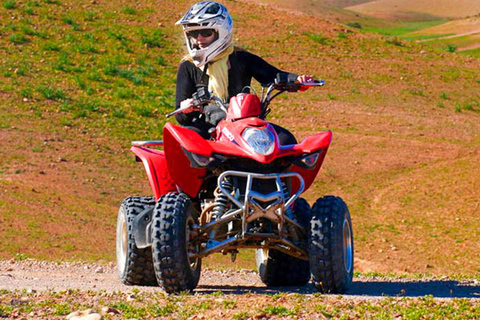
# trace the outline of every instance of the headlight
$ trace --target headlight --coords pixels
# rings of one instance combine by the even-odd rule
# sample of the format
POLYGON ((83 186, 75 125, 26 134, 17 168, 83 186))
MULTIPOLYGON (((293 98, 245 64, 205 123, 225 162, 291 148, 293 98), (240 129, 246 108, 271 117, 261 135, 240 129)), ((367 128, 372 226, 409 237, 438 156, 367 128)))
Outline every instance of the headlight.
POLYGON ((243 139, 245 140, 252 149, 254 151, 260 154, 265 155, 270 155, 274 151, 275 145, 275 138, 273 133, 266 128, 262 129, 250 128, 246 128, 242 134, 243 139))
POLYGON ((309 154, 295 159, 294 162, 297 165, 304 168, 311 169, 315 167, 319 158, 320 154, 320 152, 314 152, 316 153, 309 154))
POLYGON ((204 168, 206 167, 213 162, 213 161, 217 159, 213 156, 206 156, 190 152, 184 149, 185 154, 186 154, 190 161, 191 165, 191 167, 196 168, 204 168))
POLYGON ((190 161, 191 165, 191 167, 196 168, 206 168, 212 166, 216 166, 226 161, 228 159, 227 158, 219 154, 214 154, 210 156, 201 155, 196 153, 190 152, 184 149, 184 151, 190 161))
POLYGON ((191 153, 191 155, 193 159, 196 163, 198 165, 201 167, 205 167, 213 161, 215 160, 215 158, 211 156, 210 157, 201 155, 199 154, 191 153))

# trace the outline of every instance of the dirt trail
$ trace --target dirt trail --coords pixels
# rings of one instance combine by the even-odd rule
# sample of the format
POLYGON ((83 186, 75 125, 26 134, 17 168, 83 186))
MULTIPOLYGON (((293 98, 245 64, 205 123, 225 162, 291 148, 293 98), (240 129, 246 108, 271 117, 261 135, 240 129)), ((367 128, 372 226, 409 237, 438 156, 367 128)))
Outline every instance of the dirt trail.
POLYGON ((459 48, 456 50, 460 52, 462 51, 473 50, 479 48, 480 48, 480 43, 476 43, 476 44, 471 45, 460 48, 459 48))
MULTIPOLYGON (((57 264, 56 262, 30 261, 0 261, 0 289, 14 290, 59 291, 73 289, 114 292, 119 291, 128 292, 135 288, 140 291, 151 292, 160 291, 158 287, 135 287, 123 285, 117 277, 117 271, 113 264, 105 265, 74 263, 57 264)), ((373 277, 359 277, 354 279, 352 287, 343 297, 348 297, 356 299, 373 299, 388 296, 421 297, 427 295, 431 295, 436 298, 463 298, 480 299, 480 281, 474 280, 464 280, 458 281, 445 278, 437 279, 397 279, 373 277)), ((263 293, 272 294, 280 292, 290 292, 308 294, 316 292, 311 284, 303 287, 275 288, 271 289, 264 286, 256 272, 249 270, 226 271, 212 270, 204 270, 198 287, 195 291, 199 293, 211 293, 221 291, 226 294, 238 294, 263 293)))
POLYGON ((451 39, 469 35, 475 35, 480 34, 480 29, 472 31, 469 32, 461 33, 453 35, 446 36, 433 38, 427 39, 417 40, 418 43, 440 40, 451 39))

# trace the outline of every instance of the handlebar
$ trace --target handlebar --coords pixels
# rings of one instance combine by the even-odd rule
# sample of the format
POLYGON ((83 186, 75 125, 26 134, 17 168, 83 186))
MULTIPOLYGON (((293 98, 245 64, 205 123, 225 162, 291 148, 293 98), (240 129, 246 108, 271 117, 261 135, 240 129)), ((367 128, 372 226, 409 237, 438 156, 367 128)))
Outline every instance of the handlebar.
MULTIPOLYGON (((221 109, 226 113, 227 109, 221 99, 215 96, 211 96, 209 92, 208 95, 198 97, 198 90, 193 96, 193 107, 197 108, 199 111, 203 111, 203 108, 208 105, 214 103, 218 104, 221 109)), ((190 108, 192 106, 185 106, 187 107, 180 108, 166 115, 167 118, 180 113, 190 108)))
POLYGON ((174 111, 166 115, 167 118, 180 113, 188 109, 193 105, 193 107, 197 108, 201 111, 203 107, 204 106, 209 104, 212 100, 212 96, 210 92, 208 91, 208 87, 204 85, 197 85, 197 89, 193 96, 192 95, 193 101, 192 105, 189 105, 182 108, 177 109, 174 111))
MULTIPOLYGON (((296 74, 279 73, 274 82, 264 88, 264 90, 268 87, 265 94, 263 90, 261 101, 265 116, 269 110, 267 110, 269 104, 276 96, 286 91, 291 92, 304 91, 311 87, 318 86, 324 86, 326 81, 320 80, 315 80, 312 82, 304 82, 302 83, 296 82, 297 76, 296 74), (271 97, 271 95, 274 90, 279 91, 271 97)), ((197 90, 193 95, 193 106, 202 112, 204 107, 212 103, 217 103, 223 111, 227 112, 227 107, 223 101, 209 92, 207 86, 203 85, 198 85, 197 90)), ((166 115, 167 118, 183 112, 191 107, 191 105, 176 109, 176 110, 166 115)))
POLYGON ((313 86, 323 86, 326 82, 322 80, 314 80, 314 82, 309 82, 299 83, 295 81, 289 81, 281 82, 276 79, 274 83, 272 85, 274 90, 293 92, 299 91, 303 91, 313 86))

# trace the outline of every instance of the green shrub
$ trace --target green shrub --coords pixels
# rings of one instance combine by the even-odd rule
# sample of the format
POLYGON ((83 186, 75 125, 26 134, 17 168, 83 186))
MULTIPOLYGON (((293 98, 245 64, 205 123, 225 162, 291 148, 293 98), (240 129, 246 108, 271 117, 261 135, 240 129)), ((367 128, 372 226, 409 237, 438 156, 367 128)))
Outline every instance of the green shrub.
POLYGON ((60 88, 53 88, 49 86, 41 86, 36 89, 38 93, 39 93, 45 98, 49 100, 55 101, 59 101, 67 99, 66 98, 66 93, 60 88))
POLYGON ((63 22, 70 25, 74 25, 75 23, 73 19, 74 18, 72 18, 68 16, 67 16, 63 18, 62 21, 63 22))
POLYGON ((152 34, 146 34, 141 28, 140 32, 141 38, 141 43, 147 48, 155 48, 153 47, 164 48, 163 37, 164 36, 159 30, 155 30, 152 34))
POLYGON ((17 8, 16 7, 16 1, 14 0, 7 0, 3 3, 3 7, 8 10, 13 9, 17 8))
POLYGON ((47 4, 52 4, 61 5, 61 2, 57 0, 45 0, 43 1, 47 4))
POLYGON ((116 118, 122 119, 126 118, 127 114, 128 113, 124 110, 118 107, 117 107, 112 110, 112 116, 116 118))
POLYGON ((86 11, 84 20, 87 21, 94 21, 95 15, 95 13, 93 12, 89 12, 91 11, 87 12, 86 11))
POLYGON ((31 88, 22 88, 20 93, 22 97, 27 98, 31 98, 33 97, 32 90, 31 88))
POLYGON ((362 29, 362 27, 360 23, 358 22, 349 22, 351 23, 346 23, 346 25, 353 28, 362 29))
POLYGON ((16 44, 23 44, 28 42, 29 41, 27 37, 23 34, 14 34, 10 36, 10 41, 16 44))
POLYGON ((72 311, 69 304, 67 303, 56 303, 54 306, 54 310, 53 314, 57 316, 63 316, 67 315, 72 312, 72 311))
POLYGON ((320 34, 317 34, 309 32, 305 32, 304 35, 315 42, 316 42, 322 45, 328 45, 330 42, 330 40, 326 37, 320 34))
POLYGON ((133 8, 129 7, 123 7, 122 10, 122 12, 128 14, 133 15, 137 14, 137 10, 133 8))
MULTIPOLYGON (((162 56, 158 56, 157 59, 157 64, 161 65, 162 66, 166 66, 167 64, 167 62, 166 62, 164 57, 162 56)), ((479 81, 480 83, 480 80, 478 80, 479 81)))
POLYGON ((129 88, 118 88, 115 94, 116 98, 123 99, 133 99, 137 97, 133 90, 129 88))
POLYGON ((288 316, 290 315, 291 316, 295 314, 295 312, 283 306, 268 306, 266 307, 260 310, 260 311, 268 315, 288 316))
POLYGON ((386 41, 387 44, 396 45, 394 46, 404 47, 406 46, 404 42, 403 42, 397 37, 388 37, 386 41))
POLYGON ((25 13, 29 15, 33 15, 34 13, 34 12, 33 8, 29 7, 27 7, 22 11, 25 13))
POLYGON ((153 110, 150 108, 146 106, 138 106, 140 107, 135 107, 134 110, 139 116, 146 117, 151 117, 153 114, 153 110))
POLYGON ((447 47, 447 51, 451 53, 452 53, 456 52, 457 48, 455 45, 449 44, 447 47))

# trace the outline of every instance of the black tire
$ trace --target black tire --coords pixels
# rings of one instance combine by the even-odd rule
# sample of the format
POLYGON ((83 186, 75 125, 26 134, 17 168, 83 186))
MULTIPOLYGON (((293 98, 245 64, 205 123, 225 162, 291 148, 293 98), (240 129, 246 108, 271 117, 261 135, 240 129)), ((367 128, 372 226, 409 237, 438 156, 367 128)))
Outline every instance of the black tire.
POLYGON ((133 221, 135 217, 145 209, 154 207, 155 201, 153 197, 130 197, 123 200, 118 213, 116 235, 116 252, 117 266, 120 278, 125 285, 157 285, 153 264, 152 254, 150 248, 140 249, 136 247, 133 231, 133 221))
POLYGON ((317 200, 312 209, 312 214, 309 244, 310 266, 314 285, 319 291, 327 293, 343 293, 348 289, 352 281, 354 265, 353 260, 354 251, 353 246, 353 235, 351 219, 347 205, 341 198, 332 196, 327 196, 317 200))
MULTIPOLYGON (((262 282, 271 287, 284 286, 303 286, 307 284, 310 279, 310 275, 309 262, 289 255, 276 250, 256 249, 256 259, 257 269, 262 282)), ((301 225, 307 228, 310 220, 310 207, 307 201, 302 198, 300 198, 295 202, 293 215, 296 221, 301 225)))
POLYGON ((311 208, 309 204, 306 200, 302 198, 298 198, 295 202, 293 212, 294 219, 302 226, 307 229, 307 233, 308 232, 310 224, 311 216, 311 208))
POLYGON ((198 223, 198 214, 188 196, 182 193, 172 193, 161 196, 153 212, 152 237, 152 250, 155 272, 158 284, 168 293, 177 293, 183 291, 195 289, 200 278, 201 268, 201 259, 196 259, 192 262, 188 257, 188 248, 189 226, 198 223))

